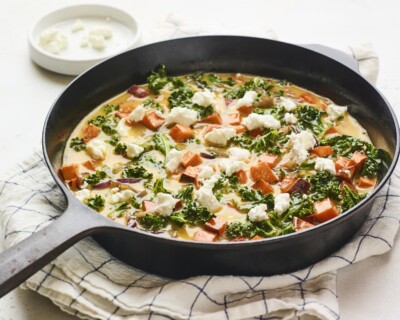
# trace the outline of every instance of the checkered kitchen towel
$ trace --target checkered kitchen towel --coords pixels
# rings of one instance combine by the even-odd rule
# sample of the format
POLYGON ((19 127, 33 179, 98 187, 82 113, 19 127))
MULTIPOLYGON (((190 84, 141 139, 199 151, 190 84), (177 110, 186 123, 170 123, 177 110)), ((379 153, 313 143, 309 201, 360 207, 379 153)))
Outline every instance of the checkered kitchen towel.
MULTIPOLYGON (((287 274, 270 277, 202 276, 181 280, 171 280, 148 274, 128 266, 115 259, 90 239, 82 240, 25 282, 21 287, 31 289, 50 299, 64 311, 85 319, 243 319, 252 318, 275 319, 339 319, 339 310, 336 292, 336 270, 370 256, 382 254, 391 249, 399 224, 399 208, 400 174, 399 168, 379 194, 370 215, 361 229, 347 245, 331 256, 322 261, 303 270, 287 274)), ((41 150, 38 149, 22 163, 16 166, 0 177, 0 226, 4 232, 5 247, 9 247, 55 220, 65 206, 65 200, 50 175, 44 163, 41 150)), ((356 55, 362 53, 362 61, 377 67, 377 59, 361 48, 352 49, 356 55)), ((180 27, 174 22, 170 27, 177 36, 180 27)))

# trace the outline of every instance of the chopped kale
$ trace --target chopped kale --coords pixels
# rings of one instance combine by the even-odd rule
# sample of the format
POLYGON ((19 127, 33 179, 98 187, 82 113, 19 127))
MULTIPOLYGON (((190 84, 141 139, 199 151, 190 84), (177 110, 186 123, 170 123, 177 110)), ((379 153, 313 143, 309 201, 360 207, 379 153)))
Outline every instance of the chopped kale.
POLYGON ((353 207, 359 202, 365 198, 367 194, 359 194, 356 192, 352 190, 346 185, 344 185, 343 193, 342 208, 343 212, 348 210, 353 207))
POLYGON ((152 98, 150 98, 146 100, 143 105, 146 108, 150 108, 160 110, 162 111, 163 110, 163 106, 152 98))
POLYGON ((147 78, 148 87, 150 91, 154 94, 158 94, 161 89, 170 81, 167 75, 167 73, 165 65, 160 65, 156 70, 150 73, 150 74, 147 78))
POLYGON ((116 211, 124 211, 130 208, 130 204, 127 202, 124 202, 117 204, 115 210, 116 211))
POLYGON ((338 178, 325 171, 320 171, 315 174, 309 177, 309 181, 311 184, 311 188, 310 190, 312 194, 311 196, 315 201, 321 200, 328 197, 334 200, 340 200, 341 191, 340 188, 340 182, 338 178))
POLYGON ((114 111, 118 111, 120 106, 111 104, 107 104, 103 106, 103 108, 106 114, 109 114, 113 112, 114 111))
POLYGON ((96 195, 95 197, 90 198, 85 201, 86 205, 87 205, 91 208, 98 212, 102 210, 104 207, 105 201, 100 195, 96 195))
POLYGON ((160 179, 162 178, 158 179, 157 179, 154 184, 153 189, 154 194, 157 195, 159 193, 166 193, 170 194, 171 192, 169 190, 165 189, 163 185, 164 181, 164 179, 160 179))
POLYGON ((224 84, 231 86, 235 85, 235 81, 231 78, 230 77, 225 80, 222 79, 219 75, 212 73, 208 74, 207 75, 208 80, 211 85, 224 84))
POLYGON ((291 196, 291 202, 289 210, 285 214, 285 220, 292 221, 293 217, 298 217, 302 218, 307 216, 313 214, 314 210, 314 202, 311 197, 302 197, 304 196, 296 193, 291 196))
MULTIPOLYGON (((246 238, 250 239, 256 236, 261 236, 259 237, 267 238, 289 233, 289 230, 283 230, 277 226, 276 226, 268 219, 261 222, 253 222, 249 221, 243 222, 234 222, 227 224, 225 233, 228 239, 242 238, 246 238)), ((286 224, 284 228, 287 228, 286 224)), ((282 222, 277 222, 280 224, 282 222)))
POLYGON ((89 124, 92 124, 96 126, 101 128, 103 132, 109 135, 115 134, 117 132, 116 127, 116 121, 115 117, 110 116, 106 117, 100 115, 95 118, 88 121, 89 124))
POLYGON ((253 138, 246 132, 239 136, 236 136, 231 139, 231 143, 232 142, 241 146, 241 147, 257 153, 270 153, 279 155, 281 153, 280 149, 287 141, 288 137, 284 135, 278 131, 274 129, 267 129, 261 137, 253 138))
POLYGON ((148 150, 154 149, 159 151, 166 156, 168 152, 177 146, 175 144, 170 137, 164 134, 154 134, 151 139, 149 143, 145 146, 148 150))
POLYGON ((97 170, 96 173, 88 175, 85 179, 84 177, 84 182, 88 183, 92 187, 97 184, 102 180, 106 178, 107 176, 106 172, 97 170))
POLYGON ((198 205, 197 203, 190 201, 191 202, 187 202, 181 212, 182 216, 184 219, 186 224, 195 225, 201 224, 200 225, 204 224, 212 218, 216 216, 210 212, 204 207, 198 205))
POLYGON ((188 88, 184 87, 177 89, 173 91, 172 92, 168 99, 169 104, 170 108, 179 107, 191 107, 192 103, 191 100, 194 94, 194 92, 188 88))
POLYGON ((133 167, 129 166, 128 166, 126 167, 125 167, 123 172, 123 176, 129 178, 141 178, 145 179, 150 180, 153 178, 153 174, 147 171, 144 167, 140 166, 133 167))
POLYGON ((126 144, 118 143, 117 143, 114 149, 114 153, 117 154, 121 155, 125 155, 127 147, 126 144))
POLYGON ((83 139, 76 137, 72 139, 71 138, 70 147, 72 148, 76 151, 81 151, 86 149, 86 146, 83 140, 83 139))
POLYGON ((225 93, 225 97, 227 98, 234 99, 238 99, 243 97, 247 91, 256 91, 260 93, 267 93, 267 95, 273 86, 272 84, 259 77, 256 77, 248 81, 241 86, 235 87, 226 91, 225 93))
POLYGON ((214 111, 213 107, 211 105, 204 108, 205 107, 196 106, 198 105, 193 105, 192 108, 193 110, 197 111, 200 118, 201 119, 202 119, 212 114, 214 111))
POLYGON ((309 129, 318 136, 322 135, 325 131, 325 128, 322 122, 321 117, 325 112, 317 109, 317 108, 310 106, 302 106, 296 109, 296 115, 298 119, 298 125, 302 130, 309 129))
MULTIPOLYGON (((106 140, 106 142, 113 146, 117 146, 120 138, 119 137, 118 135, 113 135, 110 139, 106 140)), ((117 151, 115 152, 119 154, 117 151)), ((126 151, 124 150, 123 150, 124 152, 126 151)))
POLYGON ((185 188, 184 188, 177 193, 176 198, 187 201, 189 201, 193 200, 193 192, 194 190, 193 185, 189 185, 185 188))
POLYGON ((153 214, 145 214, 144 216, 137 219, 139 222, 146 230, 157 231, 166 227, 168 223, 168 221, 166 217, 153 214))

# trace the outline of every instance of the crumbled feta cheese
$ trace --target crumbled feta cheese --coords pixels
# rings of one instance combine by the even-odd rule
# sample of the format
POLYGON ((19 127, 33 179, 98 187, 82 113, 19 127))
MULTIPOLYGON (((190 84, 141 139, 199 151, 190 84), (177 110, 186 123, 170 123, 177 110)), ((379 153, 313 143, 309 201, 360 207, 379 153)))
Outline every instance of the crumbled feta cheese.
POLYGON ((105 142, 99 139, 92 139, 87 143, 86 148, 87 153, 94 159, 97 160, 104 160, 106 156, 107 152, 107 148, 105 142))
POLYGON ((275 196, 275 200, 274 211, 280 214, 284 213, 285 211, 289 209, 290 205, 290 194, 288 193, 282 193, 275 196))
POLYGON ((227 152, 229 156, 232 160, 245 161, 247 161, 250 157, 250 153, 248 150, 241 148, 237 147, 233 147, 229 149, 228 148, 227 152))
POLYGON ((198 113, 194 110, 186 108, 179 107, 175 107, 167 114, 166 121, 167 124, 174 123, 182 124, 183 125, 189 126, 197 122, 198 117, 198 113))
POLYGON ((289 151, 289 155, 296 163, 300 164, 305 161, 308 157, 309 156, 308 151, 310 149, 314 147, 315 141, 314 136, 309 132, 305 130, 297 134, 292 134, 290 137, 290 141, 292 144, 292 148, 290 152, 289 151))
POLYGON ((124 190, 120 192, 118 192, 116 193, 111 195, 110 203, 113 204, 117 204, 117 203, 129 201, 135 195, 133 191, 129 190, 124 190))
POLYGON ((227 176, 231 176, 232 174, 245 169, 245 163, 242 161, 233 161, 230 159, 222 159, 219 164, 221 171, 225 172, 227 176))
POLYGON ((130 134, 128 134, 128 129, 125 124, 125 119, 121 119, 118 124, 116 129, 118 134, 122 137, 126 137, 130 134))
POLYGON ((89 42, 94 49, 98 50, 102 50, 106 47, 106 43, 105 38, 101 35, 100 35, 93 34, 89 35, 89 42))
POLYGON ((145 114, 146 109, 142 106, 144 105, 139 105, 128 115, 128 119, 131 121, 137 122, 142 120, 145 114))
POLYGON ((88 47, 89 43, 89 38, 86 36, 84 36, 81 40, 80 46, 83 48, 84 48, 88 47))
POLYGON ((105 39, 110 39, 112 36, 112 31, 110 28, 104 27, 94 27, 90 32, 90 36, 92 35, 97 36, 101 36, 105 39))
POLYGON ((280 126, 280 122, 277 120, 271 115, 264 115, 253 113, 251 113, 248 117, 243 120, 242 123, 246 126, 248 130, 252 130, 260 127, 278 129, 280 126))
POLYGON ((297 108, 297 106, 295 102, 292 99, 284 97, 280 97, 277 103, 277 105, 283 107, 286 111, 290 112, 297 108))
POLYGON ((323 158, 317 157, 315 163, 315 170, 320 171, 326 171, 333 175, 336 175, 336 171, 334 162, 333 161, 333 160, 327 158, 323 158))
POLYGON ((288 124, 296 124, 298 121, 297 117, 292 113, 285 113, 284 117, 284 121, 288 124))
POLYGON ((237 108, 239 108, 245 106, 252 106, 257 97, 257 92, 253 91, 247 91, 242 98, 239 99, 233 103, 233 106, 237 108))
POLYGON ((216 145, 224 146, 227 144, 228 140, 235 136, 236 135, 236 131, 234 129, 230 128, 218 128, 206 134, 204 138, 209 142, 216 145))
POLYGON ((206 179, 207 179, 211 178, 214 174, 215 173, 213 168, 211 166, 207 165, 201 165, 197 167, 201 170, 200 171, 198 174, 197 178, 199 181, 203 181, 206 179))
POLYGON ((155 211, 156 212, 163 216, 170 216, 172 213, 178 200, 174 198, 171 194, 162 193, 158 193, 155 199, 155 203, 157 204, 155 211))
POLYGON ((339 106, 332 104, 331 104, 327 106, 327 112, 329 116, 330 119, 334 121, 344 116, 348 109, 347 106, 339 106))
POLYGON ((165 167, 168 172, 174 172, 179 166, 184 153, 175 149, 174 149, 167 153, 166 158, 166 162, 165 167))
POLYGON ((267 209, 267 205, 263 204, 261 204, 252 208, 248 213, 249 220, 255 222, 260 222, 265 220, 268 218, 267 209))
POLYGON ((75 194, 76 198, 82 202, 87 199, 91 196, 91 194, 90 190, 86 189, 82 189, 80 190, 75 192, 75 194))
POLYGON ((218 211, 221 207, 221 205, 213 193, 212 189, 211 189, 204 186, 197 190, 195 194, 198 201, 201 205, 207 208, 210 212, 214 212, 218 211))
POLYGON ((85 27, 85 26, 81 20, 79 19, 77 19, 71 27, 71 32, 75 33, 76 32, 83 30, 85 27))
POLYGON ((197 92, 193 95, 192 99, 192 103, 204 107, 211 106, 209 105, 214 106, 215 104, 215 100, 214 102, 215 96, 215 94, 209 90, 207 89, 206 89, 202 92, 197 92))
POLYGON ((127 144, 126 153, 127 157, 132 159, 140 155, 144 150, 144 148, 134 143, 129 143, 131 144, 127 144))
POLYGON ((45 30, 41 32, 39 39, 39 46, 43 48, 46 51, 53 54, 58 54, 68 46, 68 38, 59 30, 55 28, 51 28, 45 30))

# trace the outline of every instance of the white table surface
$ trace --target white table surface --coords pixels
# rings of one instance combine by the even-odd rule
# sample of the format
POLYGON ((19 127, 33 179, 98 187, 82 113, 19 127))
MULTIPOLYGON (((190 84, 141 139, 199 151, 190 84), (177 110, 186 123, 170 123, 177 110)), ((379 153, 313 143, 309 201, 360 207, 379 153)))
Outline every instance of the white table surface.
MULTIPOLYGON (((281 40, 296 43, 318 43, 334 47, 338 47, 370 41, 374 44, 380 58, 380 72, 378 86, 400 115, 400 52, 399 48, 400 30, 400 5, 398 1, 349 0, 331 1, 314 0, 294 1, 284 0, 274 1, 240 0, 222 1, 212 0, 194 1, 136 0, 130 1, 110 0, 97 2, 117 6, 132 11, 145 30, 151 30, 171 12, 188 20, 202 18, 205 25, 235 22, 244 26, 260 26, 274 29, 281 40)), ((34 64, 29 58, 27 42, 27 32, 33 21, 46 12, 54 9, 82 1, 52 0, 25 1, 21 0, 2 0, 0 4, 0 139, 0 171, 4 170, 30 153, 33 147, 39 144, 43 122, 51 103, 73 78, 47 72, 34 64)), ((390 252, 381 256, 373 257, 339 271, 338 282, 338 292, 342 320, 373 319, 400 319, 400 272, 400 248, 398 240, 390 252)), ((74 318, 62 312, 48 300, 33 292, 17 289, 0 299, 0 320, 55 319, 65 320, 74 318)))

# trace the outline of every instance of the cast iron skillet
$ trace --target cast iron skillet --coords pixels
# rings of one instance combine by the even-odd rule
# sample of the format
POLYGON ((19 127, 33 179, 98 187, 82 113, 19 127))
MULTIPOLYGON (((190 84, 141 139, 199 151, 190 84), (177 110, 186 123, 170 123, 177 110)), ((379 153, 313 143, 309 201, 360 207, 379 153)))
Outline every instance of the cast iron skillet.
POLYGON ((56 221, 0 255, 0 297, 11 290, 79 240, 90 235, 103 247, 120 260, 145 271, 175 278, 181 278, 203 274, 226 275, 270 275, 289 272, 305 267, 320 260, 338 249, 350 239, 362 224, 369 212, 377 193, 387 181, 395 166, 399 155, 399 128, 393 111, 381 94, 358 73, 357 64, 342 53, 320 46, 300 46, 264 39, 229 36, 206 36, 167 41, 146 46, 123 53, 96 66, 73 81, 54 103, 46 120, 43 133, 43 149, 45 159, 51 173, 67 199, 67 209, 56 221), (307 231, 265 240, 228 243, 202 243, 165 238, 135 229, 124 227, 100 215, 78 201, 64 185, 57 174, 61 164, 64 146, 72 130, 86 114, 103 101, 127 89, 130 85, 144 83, 148 72, 162 62, 173 76, 202 70, 208 72, 239 72, 284 79, 328 97, 340 105, 348 105, 351 112, 369 132, 374 143, 379 147, 388 150, 393 156, 393 161, 388 172, 372 194, 348 212, 307 231))

